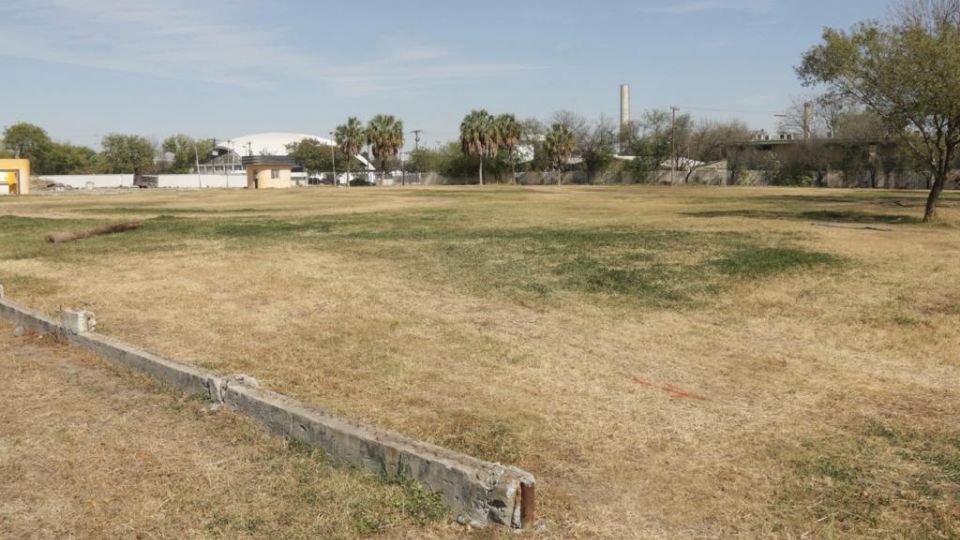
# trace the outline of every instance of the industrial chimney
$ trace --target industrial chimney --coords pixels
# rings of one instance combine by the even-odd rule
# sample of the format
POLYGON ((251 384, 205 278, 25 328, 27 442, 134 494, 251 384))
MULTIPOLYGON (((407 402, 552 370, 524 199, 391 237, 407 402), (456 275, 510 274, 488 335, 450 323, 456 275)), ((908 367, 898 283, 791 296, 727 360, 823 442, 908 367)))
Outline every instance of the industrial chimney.
POLYGON ((628 127, 630 120, 630 104, 629 85, 623 83, 620 87, 620 125, 622 130, 624 130, 628 127))
POLYGON ((628 142, 630 118, 630 106, 629 85, 625 84, 621 84, 620 89, 620 132, 618 153, 623 153, 628 142))

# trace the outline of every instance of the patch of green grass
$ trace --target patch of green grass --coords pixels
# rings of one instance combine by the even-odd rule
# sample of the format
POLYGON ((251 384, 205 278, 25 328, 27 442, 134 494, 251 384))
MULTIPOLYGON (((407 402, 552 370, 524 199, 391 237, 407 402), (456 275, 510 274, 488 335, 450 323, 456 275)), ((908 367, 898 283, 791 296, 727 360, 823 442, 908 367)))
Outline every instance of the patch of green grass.
POLYGON ((915 224, 922 223, 922 215, 875 213, 871 213, 854 210, 806 210, 802 207, 779 207, 775 209, 741 209, 688 212, 682 214, 689 217, 711 218, 722 217, 733 217, 778 220, 804 220, 830 222, 840 222, 870 224, 915 224))
POLYGON ((881 214, 861 212, 852 210, 816 210, 812 211, 805 211, 800 213, 800 218, 819 221, 866 223, 900 224, 902 223, 915 224, 922 223, 922 216, 909 215, 903 214, 881 214))
POLYGON ((960 432, 953 425, 931 430, 897 425, 875 419, 865 419, 842 430, 841 434, 829 440, 811 441, 797 449, 783 451, 793 454, 791 475, 785 479, 777 500, 771 504, 775 515, 792 518, 784 521, 810 523, 813 527, 803 532, 817 536, 864 534, 871 530, 883 530, 888 537, 956 537, 960 532, 960 432))
POLYGON ((379 260, 390 260, 419 278, 452 285, 480 294, 496 293, 522 301, 547 301, 563 293, 583 294, 659 307, 676 306, 716 293, 732 279, 758 279, 771 274, 837 263, 838 259, 827 254, 786 247, 768 247, 767 241, 783 242, 783 235, 767 239, 726 232, 701 232, 631 226, 617 227, 499 227, 480 221, 481 217, 451 208, 410 211, 351 214, 300 219, 261 218, 246 216, 191 217, 163 215, 146 221, 140 230, 61 244, 45 244, 44 237, 49 231, 92 227, 104 223, 97 220, 58 220, 7 217, 0 227, 0 251, 4 256, 76 261, 121 253, 175 252, 186 248, 188 240, 227 242, 230 249, 239 250, 280 243, 294 243, 306 249, 328 251, 379 260))
POLYGON ((371 495, 359 498, 350 504, 350 515, 355 528, 360 534, 366 535, 381 533, 404 524, 410 523, 420 526, 443 519, 450 512, 438 495, 426 489, 418 482, 407 480, 394 480, 391 489, 385 494, 381 491, 371 495))
POLYGON ((713 262, 721 272, 728 275, 744 277, 759 277, 767 275, 783 273, 789 270, 807 268, 820 265, 835 265, 841 261, 838 257, 825 253, 805 250, 796 248, 770 247, 747 245, 734 250, 713 262))
POLYGON ((106 214, 110 215, 117 214, 145 214, 168 215, 194 214, 215 215, 244 214, 250 214, 276 212, 274 209, 264 208, 212 208, 190 207, 161 207, 141 206, 125 207, 103 206, 93 207, 81 208, 76 211, 91 214, 106 214))

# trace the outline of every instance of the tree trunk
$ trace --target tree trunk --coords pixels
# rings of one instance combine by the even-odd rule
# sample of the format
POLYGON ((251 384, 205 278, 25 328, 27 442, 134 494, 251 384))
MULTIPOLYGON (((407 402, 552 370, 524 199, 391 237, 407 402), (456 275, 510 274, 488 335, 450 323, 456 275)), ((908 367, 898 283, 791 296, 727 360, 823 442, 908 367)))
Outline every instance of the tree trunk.
POLYGON ((479 185, 484 185, 483 170, 483 155, 481 151, 480 157, 479 178, 479 185))
POLYGON ((941 168, 943 169, 937 172, 926 203, 925 212, 923 220, 925 222, 933 222, 936 218, 936 211, 938 200, 946 182, 948 168, 941 168))

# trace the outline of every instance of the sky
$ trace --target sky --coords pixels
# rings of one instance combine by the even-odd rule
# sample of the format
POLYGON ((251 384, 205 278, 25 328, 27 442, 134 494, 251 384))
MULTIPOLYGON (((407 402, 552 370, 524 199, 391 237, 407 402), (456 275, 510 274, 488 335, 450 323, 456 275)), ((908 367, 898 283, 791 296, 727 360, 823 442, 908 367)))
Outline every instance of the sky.
POLYGON ((379 112, 399 117, 407 131, 422 130, 421 147, 456 139, 461 118, 473 108, 548 120, 553 112, 566 109, 592 119, 619 116, 619 84, 630 84, 632 118, 647 109, 675 106, 701 120, 745 120, 753 129, 775 130, 775 115, 814 90, 803 88, 793 71, 804 51, 818 42, 824 26, 846 28, 864 19, 883 19, 889 11, 887 0, 488 0, 479 3, 454 0, 361 1, 282 0, 3 0, 0 4, 0 74, 0 128, 22 120, 43 126, 54 139, 97 148, 103 135, 113 132, 140 134, 158 141, 174 133, 225 139, 266 131, 301 132, 324 136, 351 115, 366 120, 379 112))

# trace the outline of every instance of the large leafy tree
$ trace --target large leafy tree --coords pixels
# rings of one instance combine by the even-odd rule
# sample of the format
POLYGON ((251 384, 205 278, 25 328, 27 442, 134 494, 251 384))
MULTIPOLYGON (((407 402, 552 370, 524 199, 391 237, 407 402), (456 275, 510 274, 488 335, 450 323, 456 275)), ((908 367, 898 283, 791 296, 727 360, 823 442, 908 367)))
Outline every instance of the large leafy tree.
MULTIPOLYGON (((28 159, 35 162, 41 161, 45 152, 51 144, 51 140, 45 130, 38 126, 24 122, 20 122, 7 127, 4 131, 2 140, 4 148, 13 153, 14 157, 28 159)), ((41 163, 34 163, 34 169, 42 169, 41 163)))
POLYGON ((479 184, 484 185, 483 167, 484 163, 484 157, 489 157, 495 155, 498 149, 498 144, 494 117, 485 110, 472 110, 463 120, 460 127, 461 148, 464 154, 478 156, 480 160, 479 169, 479 184))
POLYGON ((155 148, 153 143, 142 136, 119 134, 114 133, 104 136, 101 142, 102 149, 100 156, 103 167, 107 173, 132 173, 138 175, 152 170, 154 164, 155 148))
POLYGON ((557 183, 559 186, 562 182, 562 170, 565 163, 572 157, 577 145, 577 141, 572 129, 565 124, 557 122, 553 124, 550 129, 546 134, 543 147, 554 169, 557 173, 557 183))
POLYGON ((308 172, 317 172, 332 171, 338 166, 346 170, 351 166, 346 156, 339 148, 323 144, 315 138, 305 138, 300 141, 287 145, 289 155, 308 172))
POLYGON ((373 116, 368 123, 366 131, 366 142, 370 146, 372 155, 380 163, 381 175, 381 182, 386 169, 386 164, 389 159, 397 157, 404 143, 403 122, 390 115, 381 115, 373 116))
POLYGON ((349 117, 345 123, 337 126, 334 133, 335 141, 342 152, 351 158, 346 160, 347 184, 349 187, 351 168, 351 164, 353 156, 357 155, 364 143, 366 137, 365 130, 360 120, 355 117, 349 117))
POLYGON ((583 159, 583 166, 589 182, 594 182, 600 173, 613 162, 615 146, 619 140, 624 139, 628 131, 622 129, 610 118, 602 116, 587 133, 586 137, 578 140, 580 148, 580 154, 583 159))
POLYGON ((311 171, 331 170, 333 159, 331 155, 331 148, 321 144, 316 139, 310 138, 305 138, 300 141, 288 145, 288 151, 290 156, 309 173, 311 171))
POLYGON ((85 174, 93 172, 95 165, 96 152, 88 147, 63 143, 53 142, 47 146, 42 163, 42 168, 38 169, 38 174, 85 174))
POLYGON ((173 160, 169 169, 171 173, 185 173, 193 171, 197 162, 206 160, 207 156, 209 156, 214 147, 214 143, 213 139, 196 139, 184 134, 177 134, 166 138, 161 145, 162 152, 173 154, 173 160))
POLYGON ((924 163, 933 180, 925 208, 924 221, 935 220, 937 204, 960 145, 960 0, 915 0, 902 4, 890 22, 865 21, 846 31, 829 28, 824 31, 822 43, 806 51, 796 72, 807 85, 824 84, 835 93, 852 98, 884 121, 924 163))
POLYGON ((493 126, 497 146, 503 149, 506 154, 506 158, 511 167, 512 177, 512 182, 516 185, 516 165, 517 157, 515 154, 515 149, 521 142, 523 135, 523 127, 513 114, 501 114, 494 119, 493 126))

